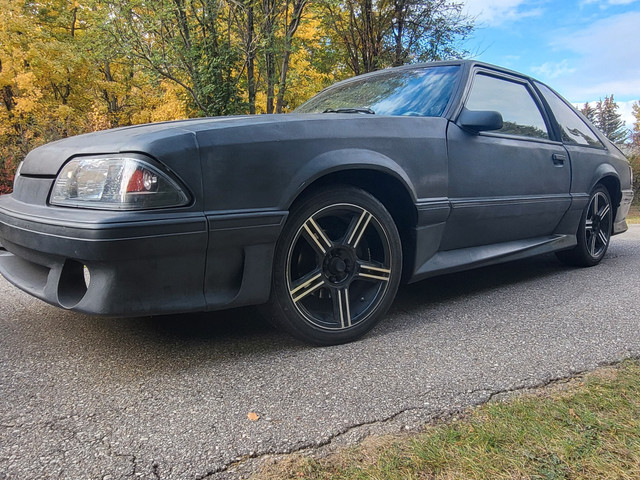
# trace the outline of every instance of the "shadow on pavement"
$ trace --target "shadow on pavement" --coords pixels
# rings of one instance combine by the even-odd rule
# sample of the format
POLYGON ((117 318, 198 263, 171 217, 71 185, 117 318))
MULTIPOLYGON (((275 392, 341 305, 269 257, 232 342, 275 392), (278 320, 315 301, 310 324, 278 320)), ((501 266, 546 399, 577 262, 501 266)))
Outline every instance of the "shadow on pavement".
MULTIPOLYGON (((109 360, 108 364, 136 364, 140 369, 168 371, 193 366, 215 365, 247 356, 253 359, 273 355, 291 355, 314 348, 303 344, 276 330, 266 321, 255 307, 205 313, 133 318, 109 318, 91 317, 43 306, 40 310, 45 314, 36 322, 43 322, 41 335, 51 335, 46 339, 32 339, 35 345, 45 343, 50 353, 61 358, 71 349, 92 363, 95 358, 109 360)), ((367 338, 383 339, 384 335, 397 330, 410 328, 419 322, 438 322, 438 317, 431 314, 436 307, 445 309, 447 303, 473 294, 486 293, 529 280, 560 273, 568 270, 551 255, 427 279, 414 284, 401 286, 398 296, 389 314, 367 338)))

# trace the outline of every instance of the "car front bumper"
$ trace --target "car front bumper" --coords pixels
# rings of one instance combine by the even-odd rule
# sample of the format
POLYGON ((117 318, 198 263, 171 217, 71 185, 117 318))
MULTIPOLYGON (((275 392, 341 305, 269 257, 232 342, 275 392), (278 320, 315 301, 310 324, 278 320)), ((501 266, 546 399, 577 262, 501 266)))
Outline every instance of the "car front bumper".
POLYGON ((128 217, 110 212, 84 211, 26 204, 9 195, 0 197, 0 243, 4 247, 0 252, 0 274, 17 287, 53 305, 90 314, 121 316, 133 316, 205 310, 206 306, 203 284, 208 237, 207 222, 203 213, 189 212, 178 215, 165 213, 133 214, 130 221, 122 221, 128 217))

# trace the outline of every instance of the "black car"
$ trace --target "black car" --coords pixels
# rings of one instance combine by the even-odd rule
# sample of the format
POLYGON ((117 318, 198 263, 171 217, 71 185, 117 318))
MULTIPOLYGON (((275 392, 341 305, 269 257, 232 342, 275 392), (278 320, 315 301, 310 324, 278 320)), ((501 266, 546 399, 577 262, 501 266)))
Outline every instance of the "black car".
POLYGON ((265 303, 274 321, 297 337, 314 344, 335 344, 356 339, 372 328, 391 305, 400 283, 549 252, 572 265, 593 266, 602 260, 612 236, 628 229, 625 220, 632 198, 630 166, 621 152, 568 103, 547 86, 522 74, 474 61, 450 61, 388 69, 341 82, 321 92, 291 114, 197 119, 128 127, 69 138, 32 150, 20 166, 13 193, 0 198, 0 273, 14 285, 51 304, 89 314, 134 316, 220 309, 265 303))

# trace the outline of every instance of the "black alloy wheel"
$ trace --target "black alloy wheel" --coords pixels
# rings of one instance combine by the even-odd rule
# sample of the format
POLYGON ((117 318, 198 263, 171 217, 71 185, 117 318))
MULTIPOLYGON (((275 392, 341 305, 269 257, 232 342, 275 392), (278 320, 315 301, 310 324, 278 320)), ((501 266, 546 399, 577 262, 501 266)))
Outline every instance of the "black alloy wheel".
POLYGON ((371 329, 389 308, 396 294, 401 274, 402 257, 400 240, 393 218, 377 199, 361 189, 346 186, 322 190, 306 198, 292 210, 276 250, 271 305, 275 322, 296 337, 310 343, 324 345, 343 343, 357 339, 371 329))
POLYGON ((572 265, 585 267, 597 265, 604 256, 610 243, 614 214, 609 192, 605 187, 599 184, 595 187, 590 196, 588 204, 583 213, 577 235, 577 245, 571 250, 558 252, 557 256, 564 262, 572 265))

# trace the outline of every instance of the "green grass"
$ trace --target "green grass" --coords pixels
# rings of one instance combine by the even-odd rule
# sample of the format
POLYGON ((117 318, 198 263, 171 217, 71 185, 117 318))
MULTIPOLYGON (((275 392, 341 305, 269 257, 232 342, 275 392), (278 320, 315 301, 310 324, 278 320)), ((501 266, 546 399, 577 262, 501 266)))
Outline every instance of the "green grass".
POLYGON ((540 479, 640 479, 640 362, 628 361, 617 367, 608 367, 566 384, 549 387, 499 403, 490 403, 472 410, 461 420, 430 426, 423 434, 383 437, 371 437, 358 447, 347 449, 318 460, 292 454, 274 465, 266 466, 254 479, 342 479, 346 480, 383 479, 540 479))

